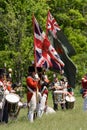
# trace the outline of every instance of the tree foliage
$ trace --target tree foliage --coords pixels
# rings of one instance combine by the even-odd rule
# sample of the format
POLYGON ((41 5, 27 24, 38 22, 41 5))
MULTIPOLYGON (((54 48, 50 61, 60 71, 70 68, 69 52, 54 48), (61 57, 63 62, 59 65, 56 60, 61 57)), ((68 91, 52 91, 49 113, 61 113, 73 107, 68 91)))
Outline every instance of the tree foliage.
POLYGON ((76 51, 76 55, 72 57, 71 57, 78 69, 77 77, 79 80, 84 73, 84 65, 86 71, 87 65, 86 59, 87 61, 87 54, 86 56, 87 50, 87 0, 37 0, 1 0, 0 3, 0 67, 4 67, 3 66, 5 62, 7 64, 7 68, 11 67, 13 70, 13 74, 18 73, 17 78, 17 79, 22 80, 21 75, 26 76, 28 66, 30 65, 32 60, 34 59, 33 49, 33 36, 32 17, 34 13, 34 15, 45 32, 46 24, 47 13, 49 9, 57 21, 59 25, 67 37, 69 41, 75 49, 76 51), (14 71, 16 70, 17 72, 14 71))
POLYGON ((47 12, 46 10, 48 7, 46 3, 46 1, 42 0, 43 1, 38 1, 30 0, 32 1, 24 0, 18 0, 20 1, 14 0, 1 0, 0 5, 1 5, 0 9, 1 11, 0 20, 1 18, 0 25, 0 44, 1 42, 0 49, 0 54, 2 61, 3 61, 1 65, 0 63, 0 66, 3 66, 3 62, 4 62, 8 63, 7 64, 7 67, 12 67, 14 71, 14 74, 16 69, 18 71, 18 75, 17 79, 21 80, 21 71, 23 71, 23 69, 26 73, 28 67, 30 63, 33 59, 34 58, 33 53, 33 33, 32 22, 32 18, 33 14, 40 20, 42 21, 40 23, 44 26, 42 26, 44 29, 45 25, 46 24, 43 24, 45 20, 47 12), (4 56, 2 59, 3 52, 1 51, 4 51, 4 56), (3 58, 6 57, 5 59, 3 58), (11 61, 13 62, 8 62, 11 61), (44 9, 45 7, 45 11, 44 9))
POLYGON ((87 69, 87 54, 86 56, 87 50, 87 1, 85 0, 63 0, 59 1, 53 0, 54 1, 48 0, 48 3, 50 6, 51 13, 53 14, 57 21, 59 25, 67 37, 69 41, 75 49, 76 51, 76 55, 72 57, 71 57, 77 67, 77 82, 84 74, 85 73, 86 73, 87 69), (85 72, 84 70, 84 65, 85 67, 85 72))

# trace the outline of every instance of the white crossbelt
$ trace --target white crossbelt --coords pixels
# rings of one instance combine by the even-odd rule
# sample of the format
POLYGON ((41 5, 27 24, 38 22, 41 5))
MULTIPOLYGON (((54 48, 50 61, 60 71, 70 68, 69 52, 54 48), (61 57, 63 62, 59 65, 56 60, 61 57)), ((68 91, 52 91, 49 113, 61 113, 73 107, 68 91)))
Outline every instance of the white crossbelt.
POLYGON ((27 88, 31 93, 35 93, 34 92, 31 88, 27 86, 27 88))
POLYGON ((46 88, 46 86, 44 86, 41 92, 42 95, 43 92, 46 88))

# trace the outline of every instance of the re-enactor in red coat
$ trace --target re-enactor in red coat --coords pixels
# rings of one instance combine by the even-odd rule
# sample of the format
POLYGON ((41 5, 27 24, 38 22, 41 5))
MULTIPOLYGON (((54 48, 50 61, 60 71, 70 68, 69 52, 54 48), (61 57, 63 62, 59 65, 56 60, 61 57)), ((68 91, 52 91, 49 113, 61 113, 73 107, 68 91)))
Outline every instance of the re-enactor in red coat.
POLYGON ((82 79, 82 92, 83 90, 82 96, 84 99, 84 105, 83 108, 84 106, 84 111, 87 110, 87 73, 82 79))
POLYGON ((27 84, 28 91, 27 92, 27 102, 29 103, 32 97, 34 91, 35 93, 37 91, 37 87, 38 83, 32 76, 28 76, 26 80, 27 84))
POLYGON ((47 75, 43 75, 41 81, 41 86, 40 91, 41 97, 38 107, 37 115, 38 117, 42 117, 43 113, 46 112, 47 108, 48 92, 48 88, 47 88, 49 84, 49 81, 47 75))
POLYGON ((30 70, 29 75, 26 79, 27 87, 27 101, 29 110, 28 117, 29 121, 32 122, 33 122, 34 115, 35 109, 36 111, 37 101, 37 93, 39 78, 37 74, 35 74, 35 72, 34 67, 29 67, 29 72, 30 70))
POLYGON ((83 96, 82 94, 83 97, 87 96, 87 73, 82 79, 82 84, 83 92, 83 96))

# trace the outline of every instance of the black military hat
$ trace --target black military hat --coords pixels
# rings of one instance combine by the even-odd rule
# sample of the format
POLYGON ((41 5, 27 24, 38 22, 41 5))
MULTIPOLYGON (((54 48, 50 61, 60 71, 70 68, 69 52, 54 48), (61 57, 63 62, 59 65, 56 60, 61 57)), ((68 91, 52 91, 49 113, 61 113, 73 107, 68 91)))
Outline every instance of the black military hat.
POLYGON ((37 72, 42 72, 42 68, 41 67, 37 67, 37 72))
POLYGON ((28 72, 35 72, 35 67, 33 66, 29 66, 28 68, 28 72))
POLYGON ((0 69, 0 75, 3 75, 5 73, 5 69, 1 68, 0 69))

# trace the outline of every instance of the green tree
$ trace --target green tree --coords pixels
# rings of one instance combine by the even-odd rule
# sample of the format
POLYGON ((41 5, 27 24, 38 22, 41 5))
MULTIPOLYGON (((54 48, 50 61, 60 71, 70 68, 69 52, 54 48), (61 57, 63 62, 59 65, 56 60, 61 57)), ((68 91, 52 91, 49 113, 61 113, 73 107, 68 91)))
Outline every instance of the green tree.
POLYGON ((23 72, 27 72, 27 67, 28 69, 29 64, 31 64, 31 60, 34 59, 34 55, 33 50, 34 49, 33 44, 33 36, 32 19, 32 15, 34 14, 40 22, 41 25, 42 23, 42 27, 45 28, 45 24, 43 24, 45 20, 47 12, 48 6, 45 0, 37 1, 31 0, 27 1, 29 0, 1 0, 0 5, 1 5, 0 10, 1 10, 1 14, 0 19, 1 19, 0 24, 0 39, 2 44, 1 45, 1 51, 0 51, 2 59, 2 64, 0 64, 0 66, 3 66, 3 63, 6 62, 8 68, 10 65, 14 71, 14 75, 18 75, 17 76, 16 80, 21 81, 22 73, 23 72), (5 53, 4 54, 5 60, 2 56, 3 54, 2 49, 5 53), (3 38, 2 36, 3 34, 3 38))
POLYGON ((0 67, 4 67, 3 66, 5 62, 7 64, 7 68, 11 67, 13 70, 13 74, 15 78, 16 75, 16 81, 18 78, 18 82, 22 80, 22 75, 26 76, 28 66, 32 63, 31 62, 34 58, 34 53, 33 48, 34 50, 33 43, 33 34, 32 19, 32 15, 34 14, 44 31, 45 31, 46 23, 47 13, 49 9, 57 21, 59 25, 76 51, 76 55, 70 58, 72 58, 78 68, 77 78, 80 79, 82 75, 84 73, 83 69, 80 69, 82 65, 85 66, 86 66, 87 55, 86 57, 87 50, 87 0, 0 0, 0 67), (84 65, 83 64, 79 65, 81 61, 84 61, 84 65), (84 53, 84 59, 83 56, 83 51, 84 53))
POLYGON ((87 1, 85 0, 63 0, 59 1, 53 0, 54 1, 48 0, 47 3, 49 4, 50 8, 50 10, 53 16, 54 16, 62 30, 63 30, 64 34, 65 34, 72 45, 75 49, 76 51, 76 55, 72 57, 71 57, 75 64, 76 64, 78 72, 77 74, 77 78, 78 80, 81 79, 82 74, 84 74, 84 72, 82 68, 82 66, 86 65, 87 63, 86 64, 87 56, 86 57, 87 49, 87 1), (79 64, 82 60, 84 63, 79 64))

